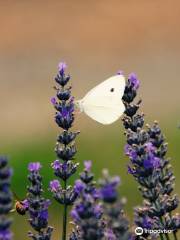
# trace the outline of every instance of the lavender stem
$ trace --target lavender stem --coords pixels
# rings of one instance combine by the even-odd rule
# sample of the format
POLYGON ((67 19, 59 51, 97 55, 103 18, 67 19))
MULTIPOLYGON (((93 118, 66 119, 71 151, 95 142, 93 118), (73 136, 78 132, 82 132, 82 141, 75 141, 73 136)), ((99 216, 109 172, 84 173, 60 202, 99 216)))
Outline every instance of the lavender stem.
POLYGON ((173 235, 175 240, 178 240, 176 233, 176 231, 173 231, 173 235))
MULTIPOLYGON (((164 234, 160 233, 160 238, 162 236, 161 240, 162 239, 164 239, 163 236, 163 235, 164 234)), ((163 220, 161 216, 160 218, 159 218, 162 224, 163 224, 163 220)), ((156 209, 158 207, 156 203, 155 202, 156 209)), ((170 238, 167 239, 166 233, 165 235, 167 240, 170 238)))
POLYGON ((168 233, 165 234, 167 240, 170 240, 168 233))
MULTIPOLYGON (((63 219, 63 233, 62 240, 66 240, 66 236, 67 224, 67 205, 65 202, 64 206, 63 219)), ((67 182, 68 181, 64 180, 64 185, 65 195, 64 199, 66 199, 66 194, 67 182)))
POLYGON ((163 236, 164 235, 160 234, 160 239, 163 240, 164 240, 163 236))

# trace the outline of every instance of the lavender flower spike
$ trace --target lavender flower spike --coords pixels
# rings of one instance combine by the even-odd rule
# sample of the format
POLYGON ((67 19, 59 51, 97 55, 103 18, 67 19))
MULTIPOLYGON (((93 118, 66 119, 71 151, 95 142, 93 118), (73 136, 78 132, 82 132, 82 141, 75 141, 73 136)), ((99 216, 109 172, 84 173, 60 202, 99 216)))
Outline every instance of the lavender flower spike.
POLYGON ((71 212, 71 217, 72 217, 75 224, 76 224, 76 228, 74 230, 71 234, 69 240, 98 240, 105 239, 105 227, 104 223, 102 219, 102 210, 101 206, 98 202, 97 194, 97 190, 95 187, 93 179, 94 175, 91 172, 89 167, 91 166, 91 162, 89 161, 85 161, 84 163, 85 167, 84 171, 80 174, 80 178, 81 180, 76 181, 76 189, 78 189, 78 196, 79 196, 75 203, 71 212))
MULTIPOLYGON (((139 85, 139 81, 135 74, 130 74, 126 86, 123 98, 126 109, 124 118, 123 119, 123 123, 126 130, 127 144, 125 148, 125 154, 129 157, 130 161, 128 167, 128 172, 133 175, 133 176, 139 185, 139 189, 144 199, 145 199, 142 206, 135 209, 135 221, 136 225, 143 228, 155 230, 160 229, 173 230, 174 239, 177 239, 176 233, 180 228, 180 216, 171 214, 173 210, 177 209, 179 201, 176 195, 172 193, 174 186, 174 177, 169 160, 166 156, 167 150, 167 145, 163 134, 157 122, 155 121, 153 126, 149 126, 145 129, 143 128, 144 124, 144 115, 137 113, 141 102, 134 104, 133 101, 136 96, 139 85)), ((160 233, 160 239, 169 239, 168 233, 160 233)), ((143 237, 146 239, 152 239, 147 232, 143 237)))
POLYGON ((56 152, 57 158, 51 165, 53 169, 55 176, 60 179, 60 182, 58 180, 54 180, 50 182, 50 191, 52 192, 53 196, 60 204, 64 205, 63 222, 63 234, 62 239, 66 240, 67 211, 67 207, 73 203, 77 197, 78 193, 77 194, 76 188, 68 186, 67 183, 68 179, 76 172, 78 165, 79 164, 74 162, 74 157, 76 153, 75 140, 76 137, 79 133, 79 131, 75 132, 70 131, 74 121, 74 99, 71 95, 71 87, 67 86, 71 76, 65 74, 67 67, 66 63, 62 62, 58 66, 58 73, 55 79, 57 86, 55 87, 56 91, 56 97, 51 98, 51 102, 56 110, 55 117, 55 121, 62 130, 58 137, 55 150, 56 152), (62 186, 59 182, 63 183, 62 186))
POLYGON ((40 163, 36 162, 38 163, 30 163, 28 167, 29 172, 28 179, 30 183, 30 184, 27 189, 28 189, 28 198, 27 196, 28 206, 29 220, 30 224, 32 227, 37 233, 33 233, 30 231, 28 235, 33 239, 36 240, 50 240, 53 229, 52 227, 48 226, 48 208, 50 204, 50 201, 42 196, 43 189, 42 188, 42 178, 39 172, 39 171, 41 167, 40 163))
POLYGON ((9 213, 12 208, 12 193, 10 189, 10 183, 12 174, 12 170, 8 165, 8 161, 6 157, 0 156, 0 240, 11 240, 12 238, 12 233, 10 230, 10 226, 12 222, 12 220, 6 216, 9 213))
POLYGON ((118 176, 112 177, 109 174, 108 170, 104 168, 103 172, 103 176, 104 177, 99 180, 100 188, 100 196, 103 202, 103 206, 104 218, 105 216, 107 223, 108 228, 109 226, 108 234, 109 238, 108 239, 116 240, 117 239, 125 240, 129 240, 131 236, 131 234, 129 231, 129 223, 124 213, 123 209, 125 202, 126 202, 124 198, 120 198, 118 192, 118 188, 120 184, 120 179, 118 176))

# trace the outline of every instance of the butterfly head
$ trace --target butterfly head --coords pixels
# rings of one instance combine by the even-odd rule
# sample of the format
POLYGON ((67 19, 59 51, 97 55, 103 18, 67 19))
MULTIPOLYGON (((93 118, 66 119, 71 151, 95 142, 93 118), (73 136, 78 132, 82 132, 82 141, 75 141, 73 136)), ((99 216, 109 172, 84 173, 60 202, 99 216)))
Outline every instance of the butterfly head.
POLYGON ((83 112, 84 111, 83 106, 83 100, 82 99, 80 100, 75 101, 75 107, 81 112, 83 112))

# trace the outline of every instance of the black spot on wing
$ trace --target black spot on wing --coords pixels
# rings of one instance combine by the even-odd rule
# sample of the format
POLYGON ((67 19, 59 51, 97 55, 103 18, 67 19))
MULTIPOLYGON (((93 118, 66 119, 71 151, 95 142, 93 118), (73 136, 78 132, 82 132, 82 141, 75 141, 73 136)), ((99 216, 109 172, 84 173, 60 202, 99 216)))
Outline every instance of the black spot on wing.
POLYGON ((110 92, 114 92, 114 88, 112 88, 111 87, 110 92))

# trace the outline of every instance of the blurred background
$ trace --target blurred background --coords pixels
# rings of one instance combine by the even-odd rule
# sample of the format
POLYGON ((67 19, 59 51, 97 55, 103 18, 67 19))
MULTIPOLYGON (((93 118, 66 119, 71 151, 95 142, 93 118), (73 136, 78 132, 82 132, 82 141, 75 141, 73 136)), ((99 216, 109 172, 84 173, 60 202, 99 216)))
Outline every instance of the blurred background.
MULTIPOLYGON (((14 168, 14 173, 12 187, 21 199, 25 196, 27 180, 27 164, 31 161, 40 161, 43 166, 42 172, 44 179, 44 188, 47 189, 49 180, 54 178, 49 164, 56 158, 54 151, 54 146, 59 130, 54 122, 54 110, 50 103, 50 99, 55 93, 53 89, 58 62, 64 60, 69 66, 68 70, 72 77, 73 94, 77 99, 83 97, 85 93, 97 84, 114 74, 119 70, 123 70, 125 75, 135 71, 141 81, 141 85, 138 98, 142 98, 143 102, 141 110, 146 114, 146 122, 151 123, 155 120, 159 121, 166 136, 169 144, 169 154, 176 177, 176 192, 180 193, 180 177, 179 173, 180 161, 180 131, 177 127, 180 123, 180 82, 179 78, 180 60, 180 17, 179 13, 180 5, 178 0, 137 1, 123 0, 76 1, 54 0, 34 1, 7 0, 0 2, 0 107, 1 111, 0 124, 0 153, 8 155, 14 168)), ((122 183, 120 189, 120 194, 128 199, 126 210, 129 219, 133 220, 133 207, 142 202, 136 183, 131 176, 127 174, 126 166, 128 161, 123 152, 123 147, 125 143, 124 131, 120 121, 108 126, 100 125, 82 114, 77 114, 74 129, 81 130, 77 143, 78 152, 76 160, 81 162, 90 158, 93 162, 93 169, 98 179, 103 168, 109 168, 112 175, 120 174, 122 183)), ((57 238, 61 232, 60 224, 61 220, 61 208, 53 200, 53 206, 50 210, 51 214, 50 223, 55 227, 53 240, 57 238)), ((15 220, 13 225, 14 239, 26 239, 29 225, 14 213, 15 220), (23 224, 23 231, 19 231, 23 224)))

